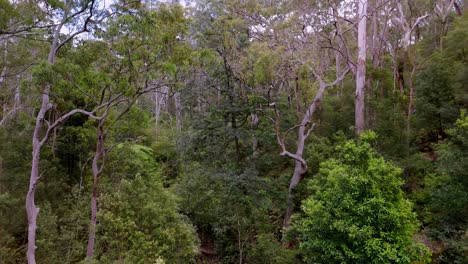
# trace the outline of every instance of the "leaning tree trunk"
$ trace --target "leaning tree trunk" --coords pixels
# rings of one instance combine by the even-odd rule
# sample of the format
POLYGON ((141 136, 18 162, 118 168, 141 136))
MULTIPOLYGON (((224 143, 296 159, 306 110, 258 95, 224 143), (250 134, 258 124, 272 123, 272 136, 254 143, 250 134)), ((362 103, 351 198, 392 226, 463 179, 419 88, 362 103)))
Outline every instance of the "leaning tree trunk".
POLYGON ((28 223, 28 237, 27 258, 29 264, 35 264, 35 252, 36 246, 35 241, 37 225, 37 216, 39 212, 39 208, 36 207, 35 202, 35 193, 39 177, 39 167, 40 155, 42 144, 40 140, 40 132, 45 115, 45 114, 50 108, 49 98, 50 86, 46 84, 42 97, 42 104, 37 116, 33 134, 32 145, 33 150, 32 153, 31 173, 28 193, 26 197, 26 208, 28 223))
POLYGON ((366 71, 366 53, 367 21, 367 0, 358 0, 358 17, 359 21, 358 26, 358 58, 356 78, 355 106, 355 121, 356 133, 359 135, 364 131, 365 127, 365 93, 366 71))
MULTIPOLYGON (((49 137, 49 133, 65 120, 75 113, 83 113, 89 116, 93 113, 75 109, 60 117, 50 126, 47 122, 48 127, 44 136, 40 135, 43 127, 46 113, 54 106, 50 102, 49 94, 51 90, 51 84, 46 84, 42 92, 41 102, 41 106, 35 118, 35 126, 33 131, 32 144, 32 151, 31 172, 29 186, 26 198, 26 210, 28 222, 28 237, 27 256, 28 264, 36 264, 35 258, 36 242, 37 217, 40 209, 36 207, 35 200, 35 194, 39 178, 39 167, 41 148, 47 141, 49 137)), ((95 4, 96 0, 90 0, 90 2, 82 9, 73 14, 68 13, 70 6, 68 1, 62 18, 60 22, 54 30, 53 37, 48 56, 48 63, 53 65, 56 61, 56 56, 59 49, 68 42, 72 41, 75 36, 87 31, 87 26, 93 15, 92 11, 86 17, 82 28, 69 34, 65 40, 60 41, 61 30, 66 23, 72 18, 84 13, 87 10, 92 10, 95 4)))
MULTIPOLYGON (((293 198, 293 191, 295 188, 303 178, 304 175, 307 171, 308 166, 305 160, 300 161, 296 160, 293 174, 289 184, 287 202, 287 207, 285 215, 283 221, 283 228, 288 228, 293 211, 294 207, 293 198)), ((305 144, 306 135, 305 126, 301 125, 298 130, 298 144, 296 154, 298 157, 302 157, 305 144)), ((314 109, 310 112, 312 116, 312 114, 315 110, 317 102, 321 100, 320 99, 312 104, 309 109, 314 109)), ((303 119, 306 120, 306 117, 303 119)))
POLYGON ((311 68, 310 68, 319 82, 319 89, 313 101, 306 111, 301 122, 298 126, 298 133, 296 153, 287 152, 284 142, 284 139, 280 139, 278 130, 279 130, 278 122, 276 122, 276 128, 277 140, 282 150, 280 155, 289 157, 295 160, 295 166, 293 174, 290 181, 288 190, 287 207, 283 222, 283 228, 285 229, 289 226, 294 207, 293 198, 293 192, 295 188, 303 178, 308 168, 307 162, 302 157, 304 150, 306 140, 312 131, 314 127, 311 123, 312 122, 312 118, 322 99, 325 91, 328 87, 334 86, 343 80, 349 71, 349 68, 345 69, 332 83, 325 83, 319 75, 311 68))
MULTIPOLYGON (((35 264, 35 252, 36 246, 35 241, 37 225, 37 216, 39 212, 39 208, 36 207, 35 202, 35 193, 39 177, 39 168, 40 154, 42 146, 45 142, 44 140, 40 140, 40 134, 47 111, 52 107, 49 95, 51 87, 50 84, 46 84, 42 92, 41 107, 37 115, 32 140, 32 154, 31 171, 29 187, 26 199, 26 208, 28 223, 28 237, 27 258, 29 264, 35 264)), ((48 59, 48 64, 54 64, 56 59, 56 54, 61 26, 59 26, 54 33, 54 38, 49 52, 48 59)))

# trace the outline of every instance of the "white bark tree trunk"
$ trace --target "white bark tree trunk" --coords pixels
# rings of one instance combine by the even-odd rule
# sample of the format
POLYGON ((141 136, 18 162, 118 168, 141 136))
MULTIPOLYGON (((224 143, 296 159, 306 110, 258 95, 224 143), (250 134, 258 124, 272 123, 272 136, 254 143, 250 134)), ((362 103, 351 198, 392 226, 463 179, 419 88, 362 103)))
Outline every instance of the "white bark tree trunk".
POLYGON ((17 77, 17 83, 15 87, 14 103, 13 108, 13 109, 17 109, 21 107, 21 93, 20 88, 21 82, 21 78, 18 74, 17 77))
POLYGON ((308 168, 307 162, 302 157, 305 145, 305 141, 313 130, 312 118, 320 103, 327 88, 336 85, 344 79, 350 69, 348 67, 344 72, 331 83, 325 83, 321 77, 317 74, 313 68, 309 67, 319 82, 319 89, 313 101, 309 106, 305 113, 301 122, 298 126, 298 134, 296 151, 294 154, 287 151, 284 143, 284 139, 279 138, 279 127, 276 121, 276 128, 277 140, 282 150, 280 155, 289 157, 295 160, 295 166, 293 174, 291 178, 288 190, 287 207, 283 222, 283 228, 288 228, 294 207, 293 200, 293 191, 302 179, 308 168))
MULTIPOLYGON (((258 139, 256 135, 254 134, 252 137, 252 156, 253 158, 257 158, 259 154, 258 147, 258 139)), ((251 124, 254 131, 258 124, 260 120, 258 114, 254 113, 252 114, 251 115, 251 124)))
MULTIPOLYGON (((394 17, 403 32, 402 41, 402 45, 404 56, 404 60, 408 62, 411 66, 411 73, 407 82, 406 81, 409 91, 409 99, 406 116, 406 138, 407 156, 411 155, 410 154, 410 145, 411 123, 411 119, 414 109, 414 77, 416 70, 416 64, 414 56, 410 50, 410 46, 411 42, 412 34, 415 29, 422 21, 428 17, 428 14, 418 17, 412 26, 409 21, 410 19, 406 17, 403 8, 402 3, 399 1, 397 6, 398 12, 398 16, 394 17)), ((400 90, 403 95, 404 91, 404 84, 400 80, 397 62, 394 66, 394 71, 396 75, 398 82, 400 86, 400 90)), ((450 7, 453 3, 453 0, 450 1, 450 7)), ((395 58, 396 61, 396 55, 393 55, 395 58)))
POLYGON ((358 20, 359 18, 358 27, 358 57, 356 77, 355 107, 355 121, 356 133, 359 135, 364 131, 365 127, 365 93, 366 71, 366 50, 367 28, 367 0, 358 0, 358 20))
POLYGON ((156 91, 155 92, 153 98, 154 105, 155 123, 155 132, 156 138, 158 137, 158 133, 159 123, 160 118, 162 109, 166 106, 169 89, 167 86, 163 86, 160 90, 156 91))
MULTIPOLYGON (((75 113, 84 113, 90 115, 93 113, 80 110, 73 110, 57 119, 54 124, 48 127, 45 135, 41 137, 41 131, 43 126, 46 113, 53 107, 50 101, 49 95, 51 88, 50 84, 46 84, 42 92, 41 106, 35 120, 36 120, 32 138, 32 152, 31 171, 29 187, 26 197, 26 210, 28 222, 28 237, 27 256, 28 264, 35 264, 36 262, 35 258, 36 242, 37 217, 40 209, 35 204, 35 191, 40 177, 39 172, 40 153, 42 147, 47 141, 52 130, 75 113)), ((55 28, 53 38, 48 56, 48 63, 53 64, 55 63, 58 50, 66 43, 72 40, 75 36, 84 32, 87 30, 87 25, 94 14, 90 11, 86 18, 82 29, 70 34, 64 41, 60 42, 60 33, 62 28, 68 21, 69 15, 72 17, 83 13, 87 10, 92 10, 95 4, 95 0, 91 0, 89 4, 83 9, 72 15, 68 13, 68 9, 64 14, 59 25, 55 28)), ((67 2, 67 5, 71 4, 73 2, 67 2)))

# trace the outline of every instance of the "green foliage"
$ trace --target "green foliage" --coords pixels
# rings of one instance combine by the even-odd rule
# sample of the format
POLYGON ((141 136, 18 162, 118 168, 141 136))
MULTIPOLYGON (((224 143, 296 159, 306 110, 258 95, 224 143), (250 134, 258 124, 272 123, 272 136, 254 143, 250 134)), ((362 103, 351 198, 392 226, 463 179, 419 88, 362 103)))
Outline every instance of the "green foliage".
POLYGON ((468 198, 466 194, 468 187, 468 118, 466 111, 462 111, 460 118, 456 122, 456 127, 447 131, 449 138, 445 141, 437 145, 436 151, 437 159, 436 164, 438 173, 426 183, 431 192, 431 206, 436 212, 442 210, 444 222, 448 222, 451 226, 456 225, 466 226, 468 218, 468 198))
POLYGON ((182 197, 181 206, 182 210, 186 213, 197 227, 201 238, 201 247, 209 247, 214 242, 216 252, 220 259, 221 263, 231 263, 238 262, 240 258, 249 263, 294 263, 295 253, 282 247, 278 241, 279 235, 279 225, 284 208, 275 205, 284 205, 285 200, 284 191, 280 190, 280 183, 268 178, 259 177, 258 172, 251 169, 236 173, 228 170, 222 171, 205 167, 195 164, 190 164, 180 178, 176 188, 178 197, 182 197), (254 234, 262 233, 255 239, 254 234))
POLYGON ((10 2, 7 0, 0 0, 0 32, 7 29, 8 28, 9 16, 11 16, 15 14, 14 9, 10 2))
POLYGON ((38 246, 37 255, 39 263, 75 263, 80 261, 85 258, 89 220, 89 196, 76 185, 65 198, 59 208, 53 209, 50 204, 46 203, 41 204, 41 216, 38 220, 38 233, 37 242, 38 246))
MULTIPOLYGON (((324 137, 339 131, 344 132, 345 136, 352 137, 354 134, 353 129, 351 129, 354 125, 354 99, 353 92, 355 89, 355 84, 346 80, 344 82, 336 87, 330 87, 320 106, 319 110, 314 116, 316 124, 315 133, 324 137)), ((314 95, 308 95, 306 98, 312 97, 314 95)), ((310 82, 309 79, 306 80, 310 82)))
POLYGON ((423 122, 426 130, 430 137, 436 140, 445 134, 444 130, 455 120, 458 110, 454 102, 454 94, 452 81, 454 70, 452 62, 439 52, 435 52, 431 57, 424 68, 418 74, 416 80, 416 84, 418 92, 418 96, 416 100, 416 108, 421 110, 416 112, 417 122, 423 122))
MULTIPOLYGON (((338 51, 353 56, 355 50, 352 26, 330 16, 310 16, 311 13, 324 14, 336 8, 346 16, 352 16, 348 1, 274 1, 198 0, 189 6, 149 1, 116 0, 105 10, 96 5, 87 32, 62 46, 53 65, 46 62, 53 26, 65 12, 73 13, 88 5, 91 0, 26 0, 10 1, 0 0, 0 100, 2 121, 15 106, 20 107, 0 127, 0 263, 24 263, 27 222, 23 209, 29 181, 32 129, 44 89, 50 88, 50 104, 40 134, 62 114, 77 108, 92 110, 105 100, 129 99, 110 108, 104 124, 107 133, 104 148, 108 152, 99 187, 97 240, 95 258, 85 261, 92 183, 91 162, 95 152, 97 121, 80 114, 70 118, 55 129, 41 151, 40 180, 37 186, 36 202, 40 210, 37 234, 37 263, 302 263, 403 263, 426 261, 426 249, 411 238, 419 228, 411 205, 404 197, 401 187, 416 201, 416 211, 425 228, 416 236, 432 246, 434 263, 464 263, 467 253, 467 116, 465 111, 455 123, 459 110, 468 107, 466 50, 468 15, 456 16, 454 10, 441 20, 441 16, 431 16, 415 27, 407 53, 401 50, 401 33, 377 20, 376 28, 384 34, 389 47, 397 49, 390 55, 387 48, 373 49, 372 56, 379 55, 379 65, 367 63, 366 104, 366 126, 379 134, 368 133, 357 141, 345 141, 354 136, 355 79, 348 77, 333 87, 328 87, 311 120, 315 125, 302 154, 309 167, 303 179, 313 178, 308 187, 301 182, 293 193, 293 205, 303 204, 304 212, 293 219, 294 228, 288 248, 281 244, 283 218, 294 160, 280 156, 273 122, 277 121, 287 150, 294 152, 297 142, 297 127, 317 91, 318 81, 305 62, 310 63, 328 83, 349 61, 342 57, 341 67, 336 67, 338 51), (153 89, 169 88, 168 97, 163 99, 157 134, 155 130, 153 89), (180 94, 183 128, 180 132, 175 125, 179 115, 173 94, 180 94), (409 113, 409 83, 414 82, 414 113, 409 113), (383 157, 405 165, 401 170, 383 157), (335 34, 340 25, 343 34, 335 34)), ((416 0, 402 6, 409 22, 433 8, 431 1, 416 0)), ((60 40, 66 39, 66 34, 80 28, 89 11, 85 11, 65 21, 60 40)), ((95 112, 102 115, 104 107, 95 112)))
POLYGON ((18 245, 16 244, 15 237, 21 229, 22 225, 24 221, 17 222, 12 219, 20 219, 20 216, 14 213, 18 207, 22 206, 18 198, 16 198, 8 192, 2 192, 0 195, 0 217, 0 238, 0 259, 7 263, 14 263, 16 258, 20 258, 21 251, 18 250, 18 245), (8 217, 2 217, 4 216, 10 216, 8 217))
POLYGON ((101 200, 101 209, 99 213, 100 224, 97 241, 98 245, 98 258, 101 263, 112 263, 119 260, 128 263, 146 263, 161 258, 167 263, 185 263, 193 257, 196 251, 196 241, 193 228, 187 219, 178 213, 175 197, 167 190, 163 188, 159 174, 155 173, 142 177, 137 173, 134 180, 122 180, 118 190, 104 194, 101 200))
POLYGON ((416 260, 426 261, 427 249, 414 241, 412 237, 418 229, 417 221, 410 202, 403 197, 401 174, 401 169, 386 161, 371 148, 370 142, 376 139, 375 133, 367 133, 362 136, 359 142, 349 141, 337 147, 337 156, 322 163, 318 175, 309 182, 309 188, 312 193, 303 203, 302 207, 303 213, 295 219, 294 230, 299 233, 300 246, 307 262, 330 263, 409 263, 416 260))
POLYGON ((467 237, 466 232, 468 224, 468 198, 466 194, 468 187, 468 117, 464 109, 456 122, 456 126, 448 131, 448 138, 436 146, 436 151, 437 159, 435 163, 436 171, 426 177, 422 200, 426 205, 427 212, 425 216, 425 220, 430 228, 429 235, 433 238, 443 243, 444 247, 441 254, 437 259, 442 263, 463 263, 467 253, 467 237))
POLYGON ((468 23, 468 15, 465 13, 463 16, 456 19, 453 26, 453 29, 448 32, 445 38, 446 42, 446 49, 449 56, 457 60, 466 62, 467 58, 466 51, 466 45, 464 45, 468 39, 468 34, 466 30, 468 23))
POLYGON ((272 234, 261 234, 257 235, 256 239, 256 243, 253 245, 249 255, 247 263, 272 264, 290 264, 299 262, 296 256, 296 252, 293 250, 285 248, 272 234))

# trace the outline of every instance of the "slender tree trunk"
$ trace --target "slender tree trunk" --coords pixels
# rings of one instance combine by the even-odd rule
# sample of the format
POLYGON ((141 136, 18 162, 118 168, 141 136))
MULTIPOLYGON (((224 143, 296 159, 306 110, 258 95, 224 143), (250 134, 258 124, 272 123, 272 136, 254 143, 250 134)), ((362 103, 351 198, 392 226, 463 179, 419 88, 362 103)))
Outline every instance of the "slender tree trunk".
POLYGON ((156 91, 154 95, 154 99, 155 107, 154 105, 155 121, 155 139, 159 138, 158 137, 158 133, 159 133, 158 129, 159 125, 159 120, 161 111, 161 107, 159 103, 158 93, 156 91))
POLYGON ((365 127, 365 93, 366 71, 366 58, 367 16, 367 0, 358 0, 358 16, 359 20, 358 27, 358 58, 357 69, 356 82, 355 105, 355 122, 356 132, 358 136, 364 131, 365 127))
MULTIPOLYGON (((20 90, 21 80, 19 75, 17 75, 17 82, 18 82, 15 87, 15 91, 14 100, 13 109, 19 109, 21 106, 21 92, 20 90)), ((15 114, 16 112, 18 110, 15 110, 15 113, 14 112, 13 117, 17 114, 15 114)))
POLYGON ((163 86, 160 91, 156 91, 154 94, 153 98, 155 106, 154 105, 155 121, 155 134, 157 140, 159 130, 158 130, 161 111, 166 103, 167 105, 168 91, 168 86, 163 86))
POLYGON ((175 111, 176 117, 176 126, 178 131, 181 131, 182 127, 182 108, 181 103, 180 92, 177 92, 175 93, 174 94, 175 111))
MULTIPOLYGON (((4 46, 4 61, 5 65, 2 70, 0 74, 0 86, 2 85, 5 80, 5 77, 7 73, 6 59, 7 55, 7 41, 5 41, 4 46)), ((2 103, 2 119, 0 120, 0 124, 4 123, 5 122, 8 115, 8 100, 4 99, 6 100, 2 103)))
MULTIPOLYGON (((372 19, 373 28, 372 45, 372 61, 374 68, 378 68, 380 65, 380 49, 382 45, 380 38, 378 22, 378 12, 379 11, 375 10, 374 11, 372 19)), ((384 29, 381 29, 383 35, 383 33, 384 29)))
POLYGON ((407 56, 412 66, 409 83, 409 100, 407 112, 406 125, 406 137, 407 153, 408 159, 410 154, 411 122, 412 114, 414 110, 414 77, 416 70, 416 66, 415 59, 407 50, 407 56))
POLYGON ((4 193, 2 182, 3 176, 3 160, 1 156, 0 157, 0 193, 4 193))
POLYGON ((239 139, 236 133, 237 133, 237 124, 236 117, 233 113, 231 116, 231 123, 234 133, 235 133, 234 138, 235 147, 236 153, 236 158, 237 162, 240 162, 241 158, 240 148, 240 144, 239 139))
MULTIPOLYGON (((47 112, 51 107, 49 94, 51 88, 50 84, 47 84, 42 92, 41 103, 41 107, 37 115, 32 140, 32 156, 31 171, 29 187, 26 199, 26 208, 28 223, 28 241, 27 254, 28 264, 35 264, 35 252, 36 246, 35 241, 37 225, 37 218, 39 211, 35 204, 35 196, 36 186, 39 179, 39 168, 40 154, 42 146, 42 142, 40 139, 40 132, 47 112)), ((57 45, 58 47, 60 31, 66 20, 66 16, 64 16, 60 25, 55 29, 53 38, 48 56, 48 64, 54 64, 56 59, 57 45)))
POLYGON ((35 202, 35 193, 39 177, 39 168, 40 154, 42 145, 40 139, 40 132, 45 115, 51 106, 49 100, 50 85, 46 85, 43 91, 41 107, 37 115, 32 142, 32 155, 31 172, 29 188, 26 198, 26 208, 28 223, 28 237, 27 258, 29 264, 35 264, 35 252, 36 246, 35 241, 37 225, 37 216, 39 212, 39 208, 36 207, 35 202))
POLYGON ((237 215, 237 223, 238 239, 239 257, 239 264, 242 264, 243 262, 243 244, 241 238, 242 238, 241 233, 241 229, 239 215, 237 215))
MULTIPOLYGON (((412 54, 410 47, 411 37, 412 39, 412 33, 424 19, 428 17, 428 14, 418 17, 414 23, 410 24, 405 16, 401 2, 399 2, 397 6, 399 19, 397 20, 403 32, 403 37, 402 41, 403 47, 403 62, 408 62, 411 66, 411 72, 409 78, 409 80, 403 81, 402 75, 399 71, 397 61, 396 50, 392 55, 394 62, 394 69, 395 73, 400 89, 401 94, 404 94, 404 86, 406 82, 409 90, 409 102, 407 107, 406 116, 406 144, 407 158, 410 154, 410 145, 411 123, 411 118, 414 106, 414 75, 416 70, 416 66, 414 54, 412 54)), ((407 71, 406 66, 404 66, 403 72, 407 71)))
MULTIPOLYGON (((291 217, 294 209, 293 196, 293 191, 302 179, 304 175, 307 171, 307 164, 296 160, 293 174, 290 181, 288 189, 287 206, 286 212, 283 221, 283 228, 285 229, 289 227, 291 217)), ((305 126, 301 125, 298 130, 298 136, 296 154, 297 156, 302 157, 305 144, 306 135, 305 126)), ((313 103, 310 109, 314 108, 312 113, 315 112, 315 103, 313 103)))
MULTIPOLYGON (((35 241, 37 225, 37 218, 39 211, 35 204, 35 193, 39 177, 39 165, 41 149, 43 145, 48 140, 49 134, 47 133, 41 138, 40 133, 44 123, 45 115, 52 106, 49 95, 51 88, 50 84, 46 84, 42 92, 41 102, 41 106, 35 119, 36 120, 32 139, 32 156, 30 181, 25 203, 28 222, 28 235, 27 258, 29 264, 35 264, 35 253, 36 245, 35 241)), ((71 34, 60 44, 59 39, 61 30, 69 18, 69 7, 70 2, 66 1, 66 8, 59 25, 55 28, 48 56, 48 64, 54 64, 56 60, 56 55, 61 46, 70 41, 77 35, 86 31, 86 27, 93 14, 91 11, 85 22, 82 29, 71 34)), ((64 120, 77 111, 73 111, 68 114, 70 115, 59 117, 57 125, 64 120)), ((90 10, 94 8, 95 0, 92 0, 86 8, 90 10)), ((76 15, 83 11, 78 11, 75 15, 76 15)))
MULTIPOLYGON (((336 72, 336 78, 338 78, 341 73, 341 56, 340 52, 336 51, 334 52, 335 54, 336 72)), ((342 92, 341 89, 337 89, 337 97, 340 97, 342 92)), ((342 85, 344 84, 340 83, 340 87, 342 87, 342 85)))
POLYGON ((99 178, 101 173, 104 166, 104 148, 105 134, 103 126, 105 118, 104 118, 99 121, 97 132, 97 136, 96 149, 92 164, 93 180, 93 187, 91 201, 91 214, 89 230, 87 250, 86 258, 92 258, 94 255, 96 232, 97 208, 98 192, 98 188, 99 178), (101 159, 101 165, 98 164, 101 159))
MULTIPOLYGON (((256 135, 254 134, 253 133, 252 140, 252 156, 253 158, 257 158, 259 154, 258 147, 258 139, 256 135)), ((251 124, 254 132, 259 122, 259 118, 257 114, 253 113, 252 115, 251 113, 251 124)))
POLYGON ((4 45, 3 60, 4 66, 0 74, 0 85, 5 79, 5 78, 7 71, 7 64, 6 62, 8 54, 8 41, 5 41, 4 45))
POLYGON ((302 111, 301 104, 299 97, 299 73, 297 73, 295 80, 294 94, 296 105, 296 111, 297 115, 300 115, 302 111))
POLYGON ((4 102, 2 105, 2 119, 0 120, 0 124, 3 124, 5 122, 8 115, 8 107, 7 102, 4 102))

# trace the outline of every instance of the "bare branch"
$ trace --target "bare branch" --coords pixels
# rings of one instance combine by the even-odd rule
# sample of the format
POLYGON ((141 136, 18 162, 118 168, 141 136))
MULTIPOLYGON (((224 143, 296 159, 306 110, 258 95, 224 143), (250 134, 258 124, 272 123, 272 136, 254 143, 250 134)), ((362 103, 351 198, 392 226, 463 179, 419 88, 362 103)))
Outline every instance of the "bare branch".
POLYGON ((326 83, 325 86, 328 87, 334 86, 340 82, 344 80, 344 79, 348 73, 350 69, 351 68, 347 67, 338 78, 336 78, 333 82, 329 83, 326 83))
POLYGON ((15 108, 9 111, 8 113, 3 116, 2 120, 0 120, 0 126, 2 126, 6 121, 9 116, 13 114, 17 111, 22 110, 20 109, 31 108, 29 107, 17 107, 19 108, 15 108))
POLYGON ((426 14, 420 17, 418 17, 416 21, 413 25, 411 29, 411 33, 416 27, 417 25, 418 27, 418 24, 428 17, 429 17, 429 14, 426 13, 426 14))
POLYGON ((313 130, 314 130, 315 126, 315 123, 313 123, 305 135, 305 138, 308 138, 313 130))
POLYGON ((61 47, 71 40, 76 36, 80 34, 88 31, 87 27, 90 22, 92 17, 93 17, 93 9, 95 4, 95 0, 91 0, 90 3, 85 6, 80 10, 68 18, 67 20, 72 19, 72 18, 81 14, 86 11, 89 6, 89 14, 85 21, 81 30, 75 32, 70 35, 55 48, 55 53, 57 53, 61 47))
POLYGON ((45 134, 40 142, 40 146, 44 145, 48 139, 51 131, 56 127, 65 121, 73 115, 79 113, 89 116, 91 118, 98 120, 102 119, 102 117, 99 117, 94 115, 94 111, 87 111, 80 109, 75 109, 58 118, 55 122, 48 126, 48 127, 45 134))
POLYGON ((285 150, 284 150, 279 154, 282 156, 287 156, 301 163, 302 167, 306 170, 308 166, 307 167, 307 162, 300 156, 292 153, 285 150))

